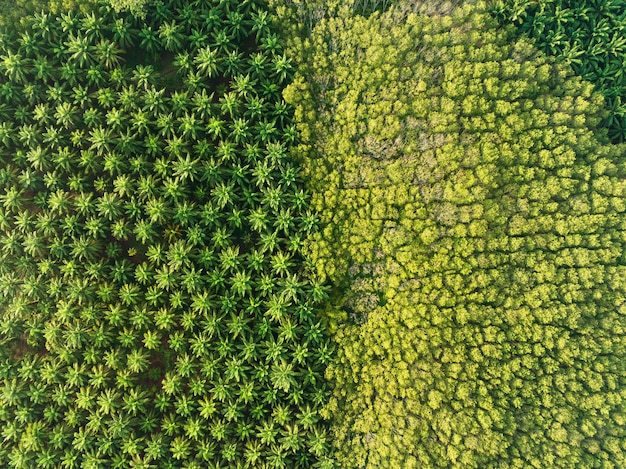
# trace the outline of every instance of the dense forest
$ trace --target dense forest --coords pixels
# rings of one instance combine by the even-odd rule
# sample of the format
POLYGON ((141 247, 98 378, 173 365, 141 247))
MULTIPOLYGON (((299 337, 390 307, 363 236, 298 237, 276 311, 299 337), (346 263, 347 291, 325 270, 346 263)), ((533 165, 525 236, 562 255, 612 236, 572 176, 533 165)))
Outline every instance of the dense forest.
POLYGON ((0 468, 325 468, 626 468, 626 142, 626 3, 622 0, 287 0, 0 0, 0 468))

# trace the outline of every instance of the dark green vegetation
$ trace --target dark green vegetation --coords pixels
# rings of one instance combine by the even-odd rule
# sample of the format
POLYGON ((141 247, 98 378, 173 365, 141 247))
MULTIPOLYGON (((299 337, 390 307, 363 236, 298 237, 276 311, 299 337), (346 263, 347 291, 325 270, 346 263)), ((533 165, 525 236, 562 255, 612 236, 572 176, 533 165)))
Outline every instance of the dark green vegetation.
POLYGON ((501 25, 515 24, 518 32, 534 39, 537 48, 564 61, 578 74, 593 83, 605 97, 610 113, 604 122, 610 139, 614 142, 626 142, 626 0, 543 0, 539 1, 517 0, 490 0, 490 12, 496 17, 501 25))
POLYGON ((312 308, 326 293, 304 269, 300 251, 304 239, 317 225, 288 149, 297 135, 281 92, 292 71, 260 1, 162 2, 141 22, 102 6, 93 14, 36 15, 24 34, 0 38, 0 468, 277 468, 332 467, 326 431, 317 411, 327 398, 322 376, 332 352, 312 308))
POLYGON ((347 9, 325 10, 305 40, 291 38, 292 49, 304 54, 294 82, 284 95, 294 105, 304 142, 298 151, 322 226, 308 248, 319 272, 336 285, 327 312, 335 321, 338 356, 328 369, 335 388, 326 412, 334 419, 337 455, 344 468, 626 468, 626 288, 625 147, 606 144, 598 126, 605 114, 602 97, 570 70, 498 26, 482 5, 452 9, 449 3, 400 2, 385 13, 364 18, 347 9))

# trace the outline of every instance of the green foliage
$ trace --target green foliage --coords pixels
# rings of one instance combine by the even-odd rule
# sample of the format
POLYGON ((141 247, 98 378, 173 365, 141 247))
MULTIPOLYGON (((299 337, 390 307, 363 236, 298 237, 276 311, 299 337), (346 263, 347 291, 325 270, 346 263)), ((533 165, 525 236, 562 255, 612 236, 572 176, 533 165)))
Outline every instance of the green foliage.
POLYGON ((490 11, 498 20, 501 25, 515 24, 517 32, 533 39, 538 48, 570 65, 576 73, 593 83, 605 97, 610 113, 603 123, 608 129, 610 139, 614 142, 626 142, 626 75, 624 75, 626 50, 626 0, 582 1, 556 0, 539 1, 515 0, 490 0, 489 5, 490 11))
POLYGON ((31 18, 35 13, 43 11, 55 14, 61 14, 68 11, 74 11, 79 10, 85 13, 93 10, 97 2, 93 0, 0 0, 0 30, 22 30, 30 24, 31 18))
POLYGON ((280 92, 291 76, 291 64, 269 26, 262 2, 161 3, 141 21, 103 5, 97 14, 36 15, 23 35, 3 35, 0 41, 0 378, 0 467, 129 468, 206 467, 331 468, 330 439, 318 409, 328 400, 323 373, 333 351, 313 310, 325 296, 324 288, 307 269, 301 251, 302 241, 317 225, 289 148, 297 135, 280 92))
POLYGON ((461 468, 618 467, 626 466, 624 398, 626 371, 624 253, 625 147, 604 144, 596 130, 604 116, 602 97, 564 65, 556 64, 525 40, 513 41, 509 31, 499 29, 483 5, 462 7, 450 13, 411 13, 399 5, 380 15, 323 17, 298 44, 306 58, 284 96, 294 106, 304 142, 297 150, 322 223, 308 248, 320 274, 335 283, 330 312, 337 325, 338 357, 327 372, 335 385, 327 411, 334 420, 334 442, 343 467, 461 468))
POLYGON ((118 12, 125 11, 129 11, 134 15, 140 17, 145 17, 146 11, 147 0, 109 0, 108 3, 118 12))

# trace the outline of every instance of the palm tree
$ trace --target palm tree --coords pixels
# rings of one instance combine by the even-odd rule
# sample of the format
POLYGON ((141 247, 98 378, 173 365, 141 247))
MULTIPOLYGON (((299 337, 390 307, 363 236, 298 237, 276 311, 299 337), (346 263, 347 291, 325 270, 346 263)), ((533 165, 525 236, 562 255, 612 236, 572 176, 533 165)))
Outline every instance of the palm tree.
POLYGON ((181 32, 181 27, 174 21, 170 22, 172 23, 163 23, 159 28, 159 37, 162 41, 161 42, 166 50, 171 51, 176 51, 182 47, 183 41, 183 36, 181 32))
POLYGON ((187 227, 187 242, 191 245, 198 248, 204 245, 205 239, 204 229, 202 227, 199 223, 194 223, 187 227))
POLYGON ((40 103, 35 106, 33 110, 33 118, 42 126, 46 125, 50 120, 51 116, 50 115, 50 108, 48 104, 40 103))
POLYGON ((192 60, 190 55, 188 51, 184 50, 177 53, 173 61, 173 65, 178 69, 178 74, 184 75, 190 72, 192 67, 192 60))
POLYGON ((154 85, 155 77, 155 68, 151 65, 137 65, 134 70, 132 74, 132 79, 137 82, 137 86, 142 88, 146 90, 154 85))
POLYGON ((109 220, 113 220, 120 216, 122 207, 121 202, 117 194, 110 192, 104 192, 98 199, 96 206, 97 210, 101 217, 105 218, 109 220))
POLYGON ((257 134, 260 138, 261 142, 267 142, 279 131, 276 127, 275 122, 273 121, 262 120, 255 128, 257 134))
POLYGON ((154 276, 156 284, 158 287, 167 291, 171 291, 175 286, 178 281, 177 275, 175 271, 172 267, 165 265, 164 264, 161 268, 157 269, 154 276))
POLYGON ((245 116, 251 119, 258 117, 262 115, 266 107, 265 103, 263 98, 254 95, 250 97, 249 101, 247 101, 245 106, 246 110, 244 113, 245 116))
POLYGON ((236 153, 237 149, 235 143, 228 141, 220 141, 217 148, 217 156, 219 156, 222 162, 228 161, 232 161, 236 157, 236 153))
MULTIPOLYGON (((106 122, 108 127, 112 130, 116 130, 124 128, 126 125, 126 120, 125 118, 126 114, 120 109, 116 108, 112 108, 107 112, 106 117, 106 122)), ((69 115, 69 111, 65 111, 68 113, 69 115)))
POLYGON ((227 53, 229 49, 235 48, 232 40, 233 38, 229 35, 225 29, 220 29, 212 32, 212 42, 216 49, 223 53, 227 53))
POLYGON ((294 216, 292 216, 289 208, 285 209, 282 209, 276 218, 274 223, 274 227, 287 233, 293 225, 294 216))
MULTIPOLYGON (((297 168, 290 163, 287 163, 282 165, 281 171, 280 184, 286 187, 289 187, 298 180, 298 175, 297 168)), ((283 160, 287 153, 285 147, 280 142, 275 144, 268 144, 268 158, 280 164, 281 160, 283 160)))
POLYGON ((194 141, 195 140, 198 132, 201 128, 200 121, 196 119, 195 115, 186 111, 184 116, 179 119, 179 131, 182 135, 184 137, 190 135, 194 141))
POLYGON ((31 147, 26 154, 26 159, 31 165, 35 170, 42 171, 46 171, 50 166, 50 159, 48 153, 39 146, 35 147, 31 147))
POLYGON ((227 114, 233 119, 236 112, 237 114, 239 107, 239 101, 237 95, 233 92, 228 92, 220 97, 220 105, 222 113, 227 114))
POLYGON ((87 86, 78 85, 72 89, 74 96, 73 103, 83 107, 88 106, 90 98, 89 95, 89 90, 87 86))
POLYGON ((213 136, 213 138, 217 140, 221 137, 226 124, 225 121, 220 119, 216 117, 210 117, 207 127, 209 134, 213 136))
POLYGON ((119 104, 124 108, 128 110, 134 109, 138 107, 138 103, 139 93, 137 89, 131 84, 123 87, 118 96, 119 104))
MULTIPOLYGON (((173 178, 167 177, 163 182, 163 194, 170 199, 175 202, 185 198, 186 192, 186 186, 177 178, 173 178)), ((185 216, 184 214, 185 210, 179 212, 179 208, 184 208, 177 203, 177 209, 174 216, 176 218, 184 224, 189 220, 184 220, 185 216), (180 216, 181 215, 183 216, 181 221, 180 216)), ((188 203, 185 200, 184 203, 188 203)))
POLYGON ((120 66, 122 61, 122 55, 123 51, 118 47, 116 43, 106 39, 101 39, 99 43, 94 48, 95 56, 99 63, 107 69, 111 69, 120 66))
MULTIPOLYGON (((166 140, 165 150, 172 156, 180 157, 185 149, 185 141, 182 136, 177 135, 166 140)), ((167 163, 163 165, 162 171, 160 171, 160 176, 163 178, 168 171, 168 165, 167 163)), ((155 168, 155 172, 159 173, 158 168, 155 168)))
POLYGON ((237 50, 233 50, 228 52, 226 57, 224 60, 224 73, 231 76, 235 76, 241 74, 243 68, 244 58, 243 54, 237 50))
POLYGON ((204 88, 199 91, 194 92, 192 99, 193 105, 193 111, 203 120, 207 119, 211 114, 211 110, 213 98, 213 94, 207 94, 207 90, 204 88))
POLYGON ((69 56, 69 52, 65 43, 59 41, 66 35, 63 34, 56 40, 50 42, 49 54, 58 62, 64 62, 68 60, 69 56))
POLYGON ((120 89, 126 85, 127 75, 126 77, 126 72, 125 68, 117 67, 110 72, 109 77, 109 81, 111 85, 114 89, 120 89))
POLYGON ((171 98, 171 107, 177 116, 184 112, 188 110, 190 103, 190 99, 186 90, 177 90, 172 93, 171 98))
MULTIPOLYGON (((124 163, 127 160, 123 156, 114 151, 106 153, 104 157, 104 161, 103 170, 108 171, 111 176, 123 174, 126 169, 124 163)), ((116 190, 115 192, 121 195, 119 191, 116 190)))
MULTIPOLYGON (((122 173, 118 175, 113 182, 113 190, 122 197, 131 195, 133 192, 133 182, 129 174, 122 173)), ((123 172, 122 169, 123 167, 120 165, 116 167, 116 172, 123 172)), ((119 155, 116 155, 117 158, 123 158, 119 155)), ((106 162, 105 164, 105 170, 106 168, 106 162)))
POLYGON ((89 150, 95 150, 100 156, 110 151, 110 145, 112 142, 111 130, 105 128, 101 126, 99 127, 93 128, 90 130, 88 139, 91 144, 89 150))
POLYGON ((67 102, 63 102, 57 105, 54 116, 56 120, 58 125, 62 126, 66 129, 71 129, 74 124, 74 119, 76 116, 76 110, 71 103, 67 102))
POLYGON ((95 61, 94 48, 89 38, 83 35, 79 32, 75 35, 73 31, 68 35, 68 40, 64 43, 71 58, 80 68, 93 64, 95 61))
POLYGON ((115 148, 123 154, 126 155, 132 154, 138 152, 140 149, 140 143, 135 137, 135 135, 132 130, 127 128, 124 132, 119 134, 117 143, 115 148))
POLYGON ((173 113, 167 114, 161 114, 157 119, 156 123, 159 130, 159 134, 162 136, 168 137, 174 133, 174 122, 173 113))
POLYGON ((307 210, 303 216, 302 214, 301 221, 301 228, 305 233, 309 233, 314 231, 318 227, 319 220, 316 214, 310 210, 307 210))
POLYGON ((68 95, 65 84, 60 84, 55 82, 54 84, 47 87, 46 94, 49 102, 54 102, 59 103, 63 102, 67 100, 68 95))
POLYGON ((246 26, 249 20, 244 20, 244 16, 240 12, 236 10, 232 10, 227 13, 227 18, 224 25, 226 31, 238 41, 241 41, 244 37, 246 33, 244 26, 246 26))
POLYGON ((80 260, 93 260, 97 255, 99 251, 99 245, 95 241, 84 236, 79 236, 78 239, 74 239, 71 244, 72 248, 71 252, 74 257, 80 260))
POLYGON ((144 200, 149 199, 154 197, 156 193, 157 181, 152 173, 147 175, 140 177, 137 186, 137 190, 136 194, 139 200, 144 200))
POLYGON ((61 65, 60 70, 61 71, 60 75, 61 81, 62 81, 70 86, 75 86, 78 82, 78 78, 80 74, 81 70, 75 66, 76 65, 70 62, 66 62, 61 65))
POLYGON ((272 271, 276 273, 281 276, 286 276, 289 272, 289 270, 294 264, 290 261, 291 257, 290 255, 282 252, 279 252, 272 256, 271 261, 272 271))
POLYGON ((286 120, 288 122, 290 121, 289 116, 289 109, 287 103, 282 99, 274 103, 274 108, 272 112, 272 116, 277 119, 281 126, 282 127, 286 120))
POLYGON ((281 88, 279 83, 274 79, 264 79, 261 83, 261 91, 263 96, 271 100, 276 100, 280 98, 280 94, 281 88))
POLYGON ((113 27, 113 40, 122 47, 130 48, 134 45, 134 39, 137 33, 126 21, 125 23, 125 18, 116 18, 113 27))
POLYGON ((90 107, 83 112, 83 121, 86 127, 90 128, 100 124, 102 120, 102 116, 100 113, 100 109, 94 107, 90 107))
POLYGON ((44 39, 49 41, 53 39, 56 35, 56 23, 53 18, 51 14, 43 11, 38 12, 33 12, 33 21, 31 27, 34 31, 35 37, 40 37, 44 39))
POLYGON ((186 78, 186 86, 190 91, 195 92, 197 88, 201 86, 205 79, 202 74, 196 71, 189 71, 186 78))
POLYGON ((279 82, 283 82, 289 76, 293 69, 293 67, 290 60, 284 52, 282 55, 274 55, 272 62, 274 74, 278 78, 279 82))
POLYGON ((164 99, 165 89, 163 88, 159 90, 156 89, 152 86, 147 87, 144 95, 144 110, 148 110, 155 116, 165 111, 167 107, 164 99))
POLYGON ((79 18, 76 17, 74 12, 70 10, 66 13, 62 13, 57 20, 62 28, 63 32, 67 32, 71 33, 78 29, 79 22, 79 18))
POLYGON ((24 82, 26 78, 26 73, 29 61, 23 58, 19 53, 15 54, 10 51, 7 51, 6 55, 0 56, 0 68, 9 79, 19 83, 24 82))
POLYGON ((154 54, 158 52, 161 44, 158 37, 156 32, 149 26, 144 26, 138 34, 138 36, 140 39, 140 47, 144 49, 150 54, 154 54))
POLYGON ((247 97, 249 92, 253 91, 256 84, 256 80, 251 78, 249 74, 245 75, 239 75, 235 76, 231 85, 233 89, 237 94, 239 96, 247 97))
POLYGON ((98 39, 102 39, 103 35, 102 32, 104 24, 103 23, 103 16, 97 15, 94 11, 86 14, 81 20, 81 28, 85 33, 86 37, 93 41, 93 40, 98 39))
POLYGON ((280 40, 279 36, 275 33, 271 33, 266 35, 265 35, 261 41, 260 48, 270 54, 274 55, 281 51, 281 47, 280 40))
POLYGON ((131 116, 131 128, 136 130, 136 136, 139 137, 144 135, 148 130, 151 120, 149 116, 145 111, 141 109, 137 109, 131 116))
POLYGON ((174 176, 182 181, 184 181, 188 179, 192 182, 196 180, 199 171, 198 167, 200 162, 199 159, 191 159, 191 155, 186 154, 184 158, 182 156, 178 156, 176 161, 172 163, 172 168, 174 176))
POLYGON ((50 468, 57 467, 59 460, 59 456, 57 452, 52 449, 48 448, 41 452, 36 462, 37 466, 45 469, 50 468))
POLYGON ((281 186, 280 185, 276 187, 271 186, 267 188, 263 188, 262 191, 263 195, 262 202, 263 205, 267 205, 276 212, 283 203, 283 198, 284 194, 281 186))
POLYGON ((210 78, 216 76, 221 67, 218 60, 218 51, 210 48, 209 46, 199 49, 194 61, 197 66, 199 72, 206 76, 210 78))
POLYGON ((290 144, 291 144, 295 143, 298 137, 298 132, 296 126, 292 124, 292 125, 285 126, 283 130, 282 139, 285 143, 290 144))
POLYGON ((193 28, 188 38, 189 43, 192 50, 196 50, 201 48, 205 46, 208 41, 208 36, 204 29, 193 28))
POLYGON ((148 352, 144 350, 140 349, 133 349, 127 356, 127 369, 133 373, 141 373, 145 371, 149 368, 150 362, 148 358, 149 356, 148 352))
POLYGON ((266 70, 267 65, 268 67, 267 56, 262 52, 257 52, 250 55, 248 59, 248 67, 245 71, 252 74, 253 76, 263 78, 267 75, 266 70))
POLYGON ((234 185, 232 184, 227 185, 221 181, 220 183, 216 185, 212 192, 213 199, 215 200, 217 207, 221 209, 230 203, 232 204, 234 196, 234 185))
POLYGON ((107 388, 100 392, 97 398, 97 403, 99 407, 99 412, 104 415, 108 415, 114 413, 118 407, 120 399, 120 394, 113 389, 107 388))
POLYGON ((145 204, 145 209, 146 213, 150 218, 151 223, 165 223, 167 217, 169 216, 170 210, 169 204, 161 197, 156 197, 148 200, 145 204))
POLYGON ((252 30, 255 34, 256 41, 259 42, 260 38, 268 35, 270 31, 269 28, 270 21, 269 20, 268 12, 263 9, 258 9, 256 7, 252 13, 252 30))
MULTIPOLYGON (((124 205, 124 210, 129 218, 134 221, 139 219, 141 216, 141 211, 142 207, 140 203, 136 199, 133 195, 124 205)), ((134 169, 133 161, 130 162, 131 170, 134 169)))
POLYGON ((54 67, 48 61, 47 57, 43 56, 38 56, 33 62, 33 69, 35 72, 35 76, 36 78, 45 82, 52 78, 53 78, 54 67))
MULTIPOLYGON (((0 141, 5 147, 10 148, 10 146, 16 139, 17 134, 11 122, 7 121, 2 121, 4 122, 0 122, 0 141)), ((28 141, 36 141, 36 133, 33 126, 29 126, 34 130, 28 134, 29 136, 28 141)), ((31 145, 28 142, 27 145, 31 145)))
POLYGON ((244 271, 237 271, 233 276, 231 280, 231 290, 239 296, 243 297, 252 290, 251 276, 244 271))

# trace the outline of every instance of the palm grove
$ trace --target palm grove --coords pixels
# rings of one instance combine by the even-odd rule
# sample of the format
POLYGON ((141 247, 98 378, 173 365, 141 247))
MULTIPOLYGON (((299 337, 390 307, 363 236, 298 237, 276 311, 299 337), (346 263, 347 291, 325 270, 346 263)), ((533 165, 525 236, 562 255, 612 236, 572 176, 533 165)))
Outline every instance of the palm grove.
POLYGON ((279 94, 292 68, 269 26, 267 12, 254 2, 164 3, 142 22, 105 6, 89 14, 35 15, 25 32, 0 38, 2 167, 0 171, 2 330, 0 466, 7 467, 186 467, 304 467, 328 465, 328 437, 317 412, 327 397, 322 372, 330 357, 329 344, 312 308, 326 293, 302 267, 301 245, 317 223, 288 150, 296 135, 288 109, 279 94))
POLYGON ((625 463, 624 218, 624 146, 608 143, 621 140, 618 79, 602 90, 609 99, 609 111, 593 87, 494 20, 514 15, 519 2, 379 2, 341 1, 171 0, 122 13, 107 4, 83 5, 84 13, 43 11, 24 17, 20 28, 4 28, 0 38, 0 466, 18 468, 413 468, 623 467, 625 463))

